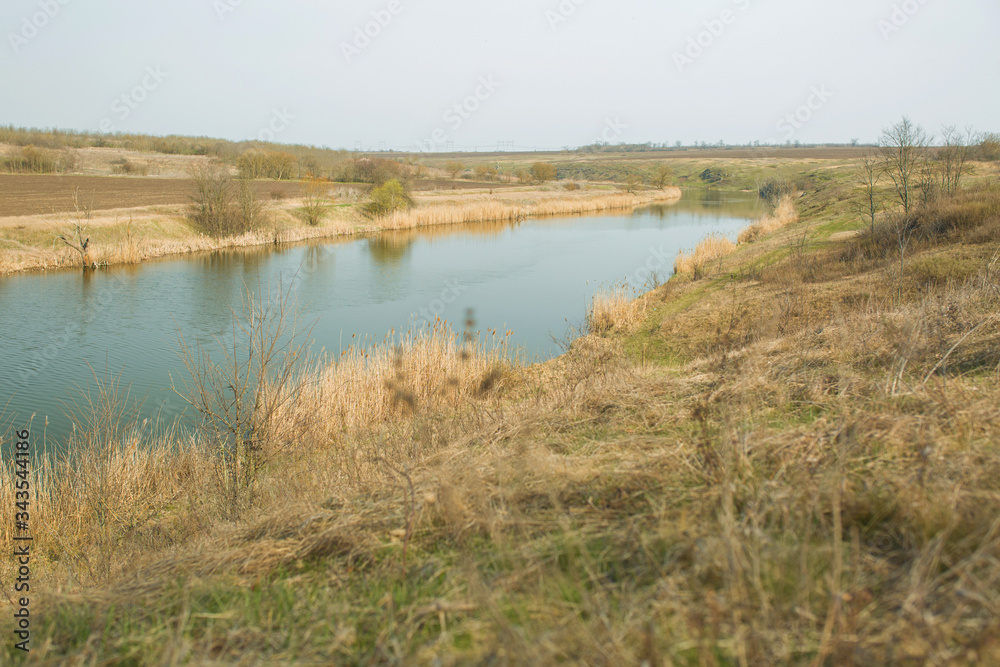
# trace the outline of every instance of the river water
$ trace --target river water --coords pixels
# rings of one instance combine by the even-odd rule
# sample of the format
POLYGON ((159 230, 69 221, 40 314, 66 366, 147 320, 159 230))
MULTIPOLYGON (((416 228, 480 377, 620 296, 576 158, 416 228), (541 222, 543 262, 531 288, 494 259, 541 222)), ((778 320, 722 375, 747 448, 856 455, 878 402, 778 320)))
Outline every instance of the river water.
POLYGON ((292 305, 301 321, 312 326, 311 352, 335 352, 349 345, 353 337, 381 340, 390 330, 403 331, 439 316, 461 329, 468 308, 474 311, 477 329, 512 330, 510 341, 532 361, 559 355, 562 345, 582 324, 593 293, 624 281, 638 290, 671 276, 673 257, 712 232, 733 236, 760 212, 755 194, 688 193, 678 202, 620 214, 532 219, 516 223, 445 226, 289 246, 231 250, 176 257, 85 274, 71 270, 0 277, 0 426, 22 427, 33 417, 33 432, 44 427, 48 443, 64 441, 71 423, 65 411, 95 387, 95 378, 117 377, 133 398, 143 399, 143 415, 173 420, 183 404, 170 390, 171 380, 184 378, 184 367, 178 354, 178 337, 208 344, 232 332, 232 309, 239 309, 247 289, 257 292, 290 291, 292 305))

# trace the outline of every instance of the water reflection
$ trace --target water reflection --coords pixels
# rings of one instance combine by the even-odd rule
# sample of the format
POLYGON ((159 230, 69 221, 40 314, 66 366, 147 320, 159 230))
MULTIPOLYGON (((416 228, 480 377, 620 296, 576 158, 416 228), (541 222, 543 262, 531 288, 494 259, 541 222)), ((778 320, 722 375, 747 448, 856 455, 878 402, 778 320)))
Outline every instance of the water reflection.
POLYGON ((399 238, 393 233, 386 233, 367 240, 368 250, 375 262, 383 267, 398 266, 407 256, 410 252, 414 238, 399 238))
POLYGON ((736 191, 714 190, 704 190, 702 191, 685 191, 680 200, 671 203, 650 205, 636 210, 633 214, 637 216, 650 215, 663 219, 675 216, 680 211, 699 217, 718 218, 722 216, 739 216, 754 220, 765 213, 763 205, 755 195, 736 191))

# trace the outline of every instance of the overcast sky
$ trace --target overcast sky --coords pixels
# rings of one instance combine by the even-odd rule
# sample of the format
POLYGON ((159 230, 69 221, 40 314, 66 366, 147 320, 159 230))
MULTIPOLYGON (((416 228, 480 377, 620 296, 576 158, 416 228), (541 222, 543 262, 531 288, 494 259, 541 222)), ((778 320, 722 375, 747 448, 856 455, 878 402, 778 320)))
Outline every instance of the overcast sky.
POLYGON ((616 143, 779 140, 809 143, 875 139, 880 128, 906 114, 934 133, 944 123, 1000 131, 1000 38, 1000 3, 996 0, 608 0, 330 0, 3 0, 0 11, 0 124, 162 134, 204 135, 237 140, 259 137, 284 142, 348 148, 495 149, 501 140, 517 148, 578 146, 600 140, 616 143))

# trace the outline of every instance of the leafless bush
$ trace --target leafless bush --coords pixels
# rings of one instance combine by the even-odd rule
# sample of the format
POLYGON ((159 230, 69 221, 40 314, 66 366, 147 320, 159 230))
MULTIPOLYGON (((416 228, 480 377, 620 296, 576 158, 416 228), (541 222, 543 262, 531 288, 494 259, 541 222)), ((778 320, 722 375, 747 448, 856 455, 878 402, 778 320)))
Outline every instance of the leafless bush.
POLYGON ((304 380, 296 373, 312 327, 302 328, 290 308, 291 286, 271 299, 246 289, 242 312, 233 312, 232 328, 225 338, 216 339, 222 359, 217 362, 201 344, 190 345, 179 332, 180 355, 189 376, 180 386, 174 385, 173 390, 200 416, 200 434, 218 452, 217 476, 231 515, 236 517, 253 502, 256 495, 259 472, 272 455, 289 446, 293 439, 294 424, 282 419, 282 412, 292 399, 300 393, 304 380))
POLYGON ((219 237, 234 236, 257 230, 264 226, 267 217, 264 205, 257 197, 252 180, 245 176, 234 180, 226 168, 216 165, 204 165, 195 168, 189 172, 195 184, 195 193, 192 197, 193 203, 189 218, 199 230, 211 236, 219 237))

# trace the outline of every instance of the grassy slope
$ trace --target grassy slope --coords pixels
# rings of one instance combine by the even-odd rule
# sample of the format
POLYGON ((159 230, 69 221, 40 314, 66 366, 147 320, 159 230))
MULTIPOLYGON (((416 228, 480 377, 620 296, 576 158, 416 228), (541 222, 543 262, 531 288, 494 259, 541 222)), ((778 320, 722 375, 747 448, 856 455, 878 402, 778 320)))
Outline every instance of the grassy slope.
POLYGON ((158 510, 157 520, 120 538, 134 561, 37 599, 33 660, 57 664, 67 655, 102 664, 194 661, 258 663, 345 662, 668 664, 971 664, 1000 661, 1000 456, 1000 329, 994 316, 1000 305, 996 192, 971 195, 963 207, 992 196, 994 207, 955 232, 913 246, 906 274, 899 276, 893 256, 866 258, 830 235, 854 227, 843 181, 818 185, 800 201, 801 221, 720 261, 699 281, 682 274, 645 297, 647 318, 636 329, 580 339, 568 354, 546 365, 509 372, 500 389, 448 409, 429 407, 358 436, 307 430, 279 464, 265 471, 262 497, 238 522, 222 523, 199 490, 158 510))

